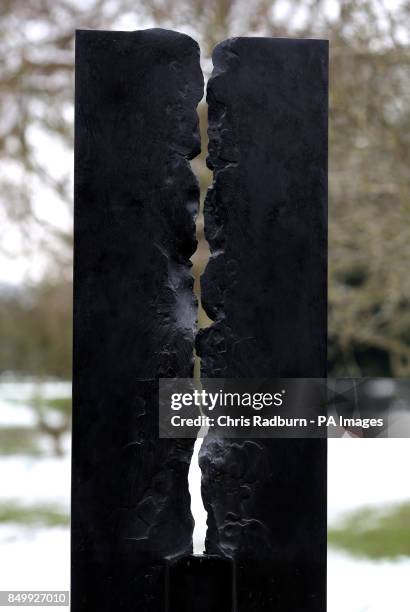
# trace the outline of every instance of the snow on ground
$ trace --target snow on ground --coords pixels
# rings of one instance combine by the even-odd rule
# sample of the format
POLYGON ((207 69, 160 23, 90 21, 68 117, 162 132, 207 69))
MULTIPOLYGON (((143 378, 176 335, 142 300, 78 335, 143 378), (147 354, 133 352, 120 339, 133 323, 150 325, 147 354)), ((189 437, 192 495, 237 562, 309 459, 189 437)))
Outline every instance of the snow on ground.
POLYGON ((0 526, 1 553, 0 558, 0 590, 69 590, 69 566, 70 560, 69 529, 65 527, 41 528, 32 529, 10 524, 0 526))
POLYGON ((364 506, 384 504, 406 500, 410 500, 410 479, 408 475, 408 468, 410 464, 410 439, 353 439, 329 439, 328 450, 328 519, 332 524, 344 513, 364 506))
POLYGON ((27 379, 23 382, 19 382, 14 380, 4 381, 3 378, 0 382, 0 427, 34 427, 36 423, 36 419, 34 411, 30 408, 29 403, 32 399, 39 396, 45 399, 62 398, 67 398, 71 397, 71 383, 67 382, 53 381, 45 381, 40 383, 34 379, 27 379))
POLYGON ((410 574, 410 558, 393 561, 371 561, 360 559, 354 559, 347 555, 331 551, 328 556, 328 612, 409 612, 410 606, 410 598, 408 585, 410 574))
POLYGON ((34 427, 36 423, 35 412, 27 405, 21 404, 14 405, 0 397, 0 427, 34 427))
MULTIPOLYGON (((0 530, 0 590, 52 591, 59 590, 68 591, 70 578, 70 550, 69 529, 60 527, 36 529, 24 528, 17 525, 1 525, 0 530)), ((37 606, 33 609, 47 611, 67 609, 60 606, 37 606)), ((27 612, 29 608, 21 606, 12 606, 13 611, 27 612)))
POLYGON ((55 503, 69 509, 70 483, 70 455, 61 458, 50 457, 39 459, 24 455, 5 456, 0 458, 0 481, 1 485, 0 500, 18 500, 27 504, 42 503, 55 503))
POLYGON ((39 382, 38 379, 32 379, 28 378, 23 381, 17 381, 12 379, 8 380, 0 379, 0 399, 5 401, 10 400, 28 400, 40 394, 44 398, 48 399, 57 397, 62 398, 71 397, 71 392, 72 386, 70 382, 58 381, 43 381, 39 382))

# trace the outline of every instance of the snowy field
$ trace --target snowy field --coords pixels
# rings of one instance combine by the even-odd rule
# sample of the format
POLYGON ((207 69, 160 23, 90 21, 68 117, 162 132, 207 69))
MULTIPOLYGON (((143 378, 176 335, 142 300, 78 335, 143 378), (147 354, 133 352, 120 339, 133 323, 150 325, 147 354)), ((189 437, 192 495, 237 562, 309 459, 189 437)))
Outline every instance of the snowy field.
MULTIPOLYGON (((410 444, 408 439, 385 440, 338 440, 329 440, 329 522, 334 523, 346 512, 367 505, 377 505, 410 499, 410 480, 407 475, 410 462, 410 444)), ((410 612, 409 580, 410 576, 410 558, 393 561, 374 561, 358 559, 330 550, 328 557, 328 612, 410 612)), ((67 527, 37 528, 8 523, 0 525, 0 590, 69 590, 69 531, 67 527)), ((47 455, 39 458, 22 455, 0 456, 0 497, 2 502, 9 500, 31 505, 40 503, 55 504, 69 511, 70 460, 68 452, 62 459, 47 455)), ((30 389, 0 386, 0 426, 29 426, 33 423, 31 410, 23 404, 11 405, 6 400, 12 392, 16 395, 30 397, 30 389)), ((198 553, 202 547, 206 519, 199 493, 199 468, 190 470, 190 487, 192 495, 192 509, 197 521, 194 537, 195 548, 198 553)), ((48 387, 47 393, 63 396, 70 391, 68 385, 57 388, 48 387)))

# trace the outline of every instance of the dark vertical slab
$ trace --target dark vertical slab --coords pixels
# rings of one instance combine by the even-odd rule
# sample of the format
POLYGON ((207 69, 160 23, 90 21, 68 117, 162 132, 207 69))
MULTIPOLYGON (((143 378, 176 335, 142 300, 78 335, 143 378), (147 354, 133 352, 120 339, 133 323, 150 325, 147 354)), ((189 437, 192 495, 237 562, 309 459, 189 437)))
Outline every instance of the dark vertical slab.
POLYGON ((167 612, 234 612, 235 598, 235 572, 234 563, 229 559, 206 555, 198 556, 191 555, 169 563, 167 568, 168 596, 169 607, 167 612))
POLYGON ((200 151, 196 106, 202 95, 203 85, 197 44, 187 36, 159 29, 134 32, 77 31, 76 54, 75 232, 72 508, 72 611, 164 610, 164 558, 192 552, 192 522, 187 476, 193 445, 190 440, 159 440, 157 428, 157 378, 161 376, 191 376, 193 369, 193 347, 196 322, 196 308, 189 259, 196 247, 195 216, 198 204, 198 186, 188 161, 200 151))
MULTIPOLYGON (((214 72, 208 86, 209 120, 209 165, 214 171, 214 183, 207 196, 205 208, 205 227, 212 254, 202 281, 202 301, 214 324, 199 335, 198 348, 202 361, 202 374, 206 377, 326 377, 327 179, 327 85, 328 46, 327 41, 237 38, 221 43, 214 52, 214 72)), ((276 612, 324 612, 326 602, 326 440, 217 440, 208 437, 202 446, 200 460, 203 476, 203 499, 208 512, 207 552, 237 559, 238 612, 269 610, 276 612)))

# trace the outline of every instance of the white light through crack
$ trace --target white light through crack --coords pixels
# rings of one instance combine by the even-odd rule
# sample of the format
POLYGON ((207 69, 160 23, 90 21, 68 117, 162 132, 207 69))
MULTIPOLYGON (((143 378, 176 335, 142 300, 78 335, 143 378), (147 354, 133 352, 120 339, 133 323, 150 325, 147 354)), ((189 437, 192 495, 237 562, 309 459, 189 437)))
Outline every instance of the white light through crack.
POLYGON ((203 554, 205 550, 205 542, 207 526, 207 513, 204 507, 201 492, 201 472, 198 461, 199 457, 199 452, 208 428, 202 428, 198 434, 195 444, 188 475, 188 485, 191 497, 191 512, 195 522, 193 534, 193 550, 194 554, 199 555, 203 554))

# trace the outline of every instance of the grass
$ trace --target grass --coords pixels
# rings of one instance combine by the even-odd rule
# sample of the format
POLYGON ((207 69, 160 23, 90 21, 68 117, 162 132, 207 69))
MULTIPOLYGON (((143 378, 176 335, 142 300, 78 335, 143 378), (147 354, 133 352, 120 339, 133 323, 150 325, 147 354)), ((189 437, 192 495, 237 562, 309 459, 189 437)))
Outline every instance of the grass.
POLYGON ((57 411, 66 414, 71 414, 72 402, 71 397, 67 397, 43 398, 36 398, 36 397, 26 400, 9 399, 9 403, 29 405, 31 405, 36 408, 45 409, 49 409, 57 411))
POLYGON ((42 407, 54 410, 66 414, 71 414, 72 402, 71 398, 50 398, 48 399, 41 399, 40 403, 42 407))
POLYGON ((69 398, 54 397, 56 398, 34 398, 25 401, 13 399, 9 400, 10 404, 30 406, 36 415, 37 424, 32 427, 17 427, 12 425, 0 428, 0 455, 6 456, 10 455, 21 454, 40 457, 47 454, 41 444, 41 438, 47 435, 51 437, 55 447, 55 452, 58 456, 62 454, 61 441, 61 437, 65 432, 69 431, 70 425, 72 400, 69 398), (48 417, 52 413, 59 416, 58 423, 50 424, 48 417))
POLYGON ((16 501, 3 502, 0 503, 0 524, 9 523, 15 523, 26 526, 33 527, 46 527, 65 526, 69 524, 69 514, 62 508, 56 505, 48 504, 37 504, 29 506, 20 503, 16 501))
POLYGON ((0 455, 9 456, 11 455, 22 454, 30 456, 39 457, 45 454, 40 443, 40 433, 32 428, 22 427, 2 427, 0 430, 0 455))
POLYGON ((328 530, 328 541, 331 546, 342 549, 354 555, 375 559, 393 559, 403 556, 410 557, 410 501, 392 506, 387 506, 382 508, 366 507, 347 515, 339 525, 328 530))

